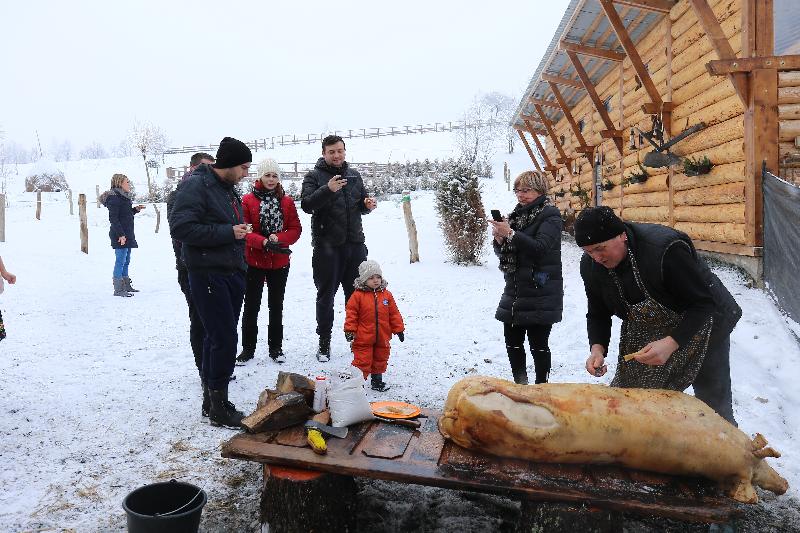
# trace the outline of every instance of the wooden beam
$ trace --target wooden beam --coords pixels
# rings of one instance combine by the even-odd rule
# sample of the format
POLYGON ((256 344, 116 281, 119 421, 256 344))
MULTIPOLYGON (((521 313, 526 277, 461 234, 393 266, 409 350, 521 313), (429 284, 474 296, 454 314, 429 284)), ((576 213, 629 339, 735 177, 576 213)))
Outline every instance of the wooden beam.
POLYGON ((546 107, 557 109, 562 109, 557 102, 549 101, 532 97, 528 99, 531 103, 540 105, 546 107))
MULTIPOLYGON (((749 74, 737 73, 732 76, 744 76, 750 84, 747 88, 748 100, 744 116, 745 178, 745 237, 747 246, 763 246, 763 217, 762 164, 766 164, 768 169, 777 168, 779 162, 778 135, 779 131, 778 106, 778 73, 776 69, 756 69, 749 74)), ((774 55, 774 17, 772 0, 742 0, 742 57, 765 57, 774 55)))
MULTIPOLYGON (((570 59, 576 71, 596 110, 601 117, 607 130, 617 130, 597 92, 576 53, 572 51, 565 51, 570 59)), ((622 138, 615 138, 614 141, 620 154, 624 156, 622 142, 622 138)))
POLYGON ((560 156, 560 162, 568 167, 570 158, 566 154, 552 126, 552 124, 545 114, 541 106, 535 105, 536 110, 541 117, 541 121, 544 125, 552 141, 560 156))
POLYGON ((737 72, 750 72, 757 69, 776 69, 780 71, 800 70, 800 55, 786 55, 782 56, 751 57, 729 60, 713 60, 705 65, 710 75, 715 76, 725 75, 737 72))
POLYGON ((613 0, 614 3, 631 7, 634 7, 645 10, 663 13, 669 13, 672 7, 677 3, 673 0, 613 0))
POLYGON ((562 85, 579 89, 583 89, 584 88, 580 81, 568 78, 543 73, 541 76, 542 81, 550 82, 562 85))
POLYGON ((562 110, 576 137, 581 148, 586 148, 586 142, 579 127, 559 90, 557 85, 551 82, 548 82, 551 89, 562 110))
MULTIPOLYGON (((736 59, 735 53, 723 31, 721 26, 707 0, 689 0, 696 15, 706 35, 711 42, 712 46, 720 60, 732 60, 736 59)), ((746 108, 749 103, 747 91, 747 82, 745 73, 736 72, 728 75, 736 91, 746 108)), ((768 0, 771 5, 773 0, 768 0)))
POLYGON ((543 172, 531 148, 524 135, 523 131, 518 129, 517 131, 519 136, 529 155, 529 156, 537 170, 540 172, 543 172))
POLYGON ((604 11, 609 22, 613 28, 622 47, 625 51, 635 71, 642 83, 650 98, 652 103, 660 105, 662 103, 662 99, 645 66, 620 17, 613 4, 612 0, 599 0, 601 6, 604 11))
POLYGON ((584 55, 619 62, 624 60, 625 54, 610 50, 601 48, 583 45, 562 40, 559 47, 563 51, 569 50, 584 55))
POLYGON ((527 120, 525 124, 529 127, 529 131, 545 163, 544 171, 552 172, 555 177, 557 171, 557 167, 552 164, 543 146, 538 138, 537 134, 534 133, 534 129, 527 120))

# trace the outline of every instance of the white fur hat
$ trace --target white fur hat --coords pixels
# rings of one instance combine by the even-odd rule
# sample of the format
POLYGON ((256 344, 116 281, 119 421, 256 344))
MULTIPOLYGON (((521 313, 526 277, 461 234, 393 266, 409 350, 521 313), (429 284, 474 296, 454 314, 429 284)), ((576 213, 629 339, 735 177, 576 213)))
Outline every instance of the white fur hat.
POLYGON ((280 179, 281 173, 280 168, 278 162, 271 158, 269 158, 261 161, 258 166, 258 176, 259 178, 268 173, 275 173, 280 179))
POLYGON ((378 275, 382 277, 382 273, 380 265, 375 260, 366 260, 361 263, 358 268, 358 276, 355 281, 355 285, 358 286, 363 285, 368 279, 374 275, 378 275))

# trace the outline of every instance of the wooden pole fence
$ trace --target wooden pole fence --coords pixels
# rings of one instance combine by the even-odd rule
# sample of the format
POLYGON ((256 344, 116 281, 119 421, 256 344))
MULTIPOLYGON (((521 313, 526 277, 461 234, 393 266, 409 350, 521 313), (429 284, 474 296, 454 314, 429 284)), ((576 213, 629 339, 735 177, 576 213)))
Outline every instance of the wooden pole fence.
POLYGON ((5 242, 5 211, 6 199, 5 194, 0 194, 0 242, 5 242))
POLYGON ((73 194, 71 189, 68 189, 67 194, 68 192, 68 197, 70 213, 71 216, 74 215, 73 204, 73 194))
POLYGON ((88 228, 86 208, 86 195, 81 193, 78 200, 80 225, 81 252, 88 254, 88 228))
POLYGON ((160 211, 158 205, 154 203, 153 205, 156 215, 156 220, 155 233, 159 233, 160 224, 160 220, 161 216, 160 215, 160 211))
POLYGON ((99 208, 101 207, 100 198, 100 190, 99 185, 96 185, 96 198, 97 208, 99 208))
POLYGON ((41 195, 41 191, 37 191, 36 212, 35 216, 37 220, 41 220, 41 208, 42 202, 41 195))

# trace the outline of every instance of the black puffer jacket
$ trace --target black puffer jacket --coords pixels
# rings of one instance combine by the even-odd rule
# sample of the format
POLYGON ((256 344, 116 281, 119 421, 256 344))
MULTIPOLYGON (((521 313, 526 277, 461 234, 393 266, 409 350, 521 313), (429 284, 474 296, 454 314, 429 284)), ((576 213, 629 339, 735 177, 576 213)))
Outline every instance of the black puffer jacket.
POLYGON ((561 321, 563 306, 563 285, 561 259, 561 245, 562 219, 558 209, 550 205, 543 205, 547 197, 542 196, 527 206, 518 205, 509 216, 509 222, 515 230, 510 250, 493 240, 493 248, 500 259, 505 278, 505 287, 494 318, 502 322, 520 326, 539 324, 551 324, 561 321), (542 209, 531 222, 523 227, 517 227, 522 219, 537 209, 542 209))
POLYGON ((182 185, 179 193, 175 195, 169 223, 172 238, 182 242, 182 257, 189 271, 205 271, 232 272, 246 269, 244 254, 245 239, 235 239, 232 226, 244 223, 241 201, 233 186, 220 180, 209 166, 201 164, 182 185))
POLYGON ((301 208, 307 213, 312 214, 312 245, 328 244, 338 246, 348 242, 361 243, 365 241, 362 226, 361 216, 370 212, 366 207, 364 201, 367 195, 361 176, 345 162, 342 168, 335 168, 328 165, 323 158, 319 158, 314 169, 305 176, 302 187, 301 200, 301 208), (329 180, 337 174, 347 178, 347 184, 334 194, 327 185, 329 180))

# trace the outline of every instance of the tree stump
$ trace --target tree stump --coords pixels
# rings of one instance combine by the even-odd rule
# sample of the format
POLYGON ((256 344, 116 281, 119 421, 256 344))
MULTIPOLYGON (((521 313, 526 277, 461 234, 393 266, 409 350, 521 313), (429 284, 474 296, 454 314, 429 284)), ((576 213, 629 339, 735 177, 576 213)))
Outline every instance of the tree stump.
POLYGON ((353 478, 348 476, 275 466, 264 465, 264 481, 261 500, 261 522, 268 525, 270 533, 348 532, 356 530, 356 494, 357 488, 353 478))
POLYGON ((621 513, 594 508, 581 504, 575 504, 557 503, 522 500, 520 518, 514 533, 571 533, 579 531, 583 533, 623 533, 623 521, 621 513))

